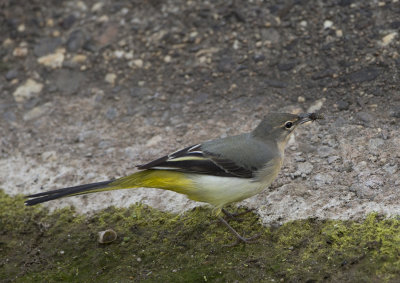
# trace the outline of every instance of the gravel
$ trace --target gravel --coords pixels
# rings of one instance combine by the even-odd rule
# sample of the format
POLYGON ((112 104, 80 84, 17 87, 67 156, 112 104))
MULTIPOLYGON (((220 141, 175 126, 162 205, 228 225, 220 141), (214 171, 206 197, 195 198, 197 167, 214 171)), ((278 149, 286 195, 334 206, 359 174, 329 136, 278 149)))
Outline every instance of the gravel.
MULTIPOLYGON (((268 224, 310 217, 329 219, 358 219, 373 211, 388 215, 400 214, 398 195, 400 177, 398 173, 400 134, 398 121, 400 100, 399 68, 398 3, 386 1, 383 7, 372 1, 300 1, 288 8, 279 1, 198 1, 118 1, 68 1, 61 5, 54 2, 34 0, 19 6, 5 0, 2 6, 0 33, 0 142, 1 146, 0 171, 0 187, 10 194, 28 194, 50 189, 112 179, 135 171, 135 165, 144 163, 185 146, 213 138, 237 134, 251 130, 267 112, 289 111, 294 112, 317 111, 326 115, 324 121, 305 124, 298 128, 286 151, 282 171, 270 188, 240 204, 256 208, 262 222, 268 224)), ((81 213, 88 213, 111 205, 126 206, 141 202, 160 209, 179 213, 200 204, 171 192, 152 189, 137 189, 62 199, 45 204, 52 209, 71 204, 81 213)))

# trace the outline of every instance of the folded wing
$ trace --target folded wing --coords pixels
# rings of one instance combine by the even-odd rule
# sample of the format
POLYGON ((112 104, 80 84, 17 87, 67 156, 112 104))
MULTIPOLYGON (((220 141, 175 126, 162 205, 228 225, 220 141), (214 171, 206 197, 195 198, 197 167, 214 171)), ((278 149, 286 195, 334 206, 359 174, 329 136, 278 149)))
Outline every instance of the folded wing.
POLYGON ((190 173, 206 174, 208 175, 232 177, 248 178, 252 178, 254 172, 250 169, 244 167, 231 160, 203 150, 201 144, 196 144, 170 154, 150 162, 146 164, 137 166, 140 169, 172 170, 181 172, 190 173))

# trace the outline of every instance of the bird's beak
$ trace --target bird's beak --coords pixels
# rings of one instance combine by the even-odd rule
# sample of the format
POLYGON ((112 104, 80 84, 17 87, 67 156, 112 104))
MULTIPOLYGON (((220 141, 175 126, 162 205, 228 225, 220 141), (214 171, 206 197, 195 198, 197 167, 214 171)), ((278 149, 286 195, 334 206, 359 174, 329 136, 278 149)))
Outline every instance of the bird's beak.
POLYGON ((301 113, 303 114, 299 114, 299 117, 298 124, 302 124, 310 121, 314 121, 318 119, 324 119, 324 116, 322 114, 314 113, 301 113))

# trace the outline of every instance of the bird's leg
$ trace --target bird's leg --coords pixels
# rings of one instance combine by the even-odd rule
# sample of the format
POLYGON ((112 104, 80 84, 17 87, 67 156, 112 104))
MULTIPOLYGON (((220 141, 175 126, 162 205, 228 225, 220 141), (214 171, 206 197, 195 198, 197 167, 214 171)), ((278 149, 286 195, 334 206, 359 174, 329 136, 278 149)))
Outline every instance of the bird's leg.
POLYGON ((232 219, 238 221, 242 221, 242 219, 238 219, 237 217, 248 213, 253 211, 256 209, 252 208, 251 209, 247 208, 245 211, 238 213, 232 213, 223 208, 220 210, 230 219, 232 219))
POLYGON ((227 246, 234 246, 240 243, 252 243, 250 242, 257 238, 260 237, 260 234, 247 238, 246 238, 242 236, 232 227, 229 224, 225 219, 219 216, 218 217, 219 221, 223 223, 232 233, 236 236, 237 240, 234 244, 227 246))

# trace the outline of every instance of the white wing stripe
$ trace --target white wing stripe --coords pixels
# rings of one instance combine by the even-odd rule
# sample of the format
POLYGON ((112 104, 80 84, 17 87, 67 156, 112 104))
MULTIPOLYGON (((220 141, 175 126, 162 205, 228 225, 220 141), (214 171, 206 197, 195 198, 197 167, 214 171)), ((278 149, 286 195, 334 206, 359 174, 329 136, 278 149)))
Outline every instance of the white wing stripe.
MULTIPOLYGON (((194 149, 198 147, 201 147, 201 144, 196 144, 198 145, 193 146, 187 150, 186 149, 186 153, 187 153, 194 149)), ((180 149, 172 153, 168 154, 168 157, 171 157, 177 153, 182 151, 182 149, 180 149)))
POLYGON ((188 151, 188 152, 192 152, 192 150, 196 149, 201 147, 201 144, 199 144, 192 146, 188 151))
POLYGON ((165 170, 174 170, 172 171, 177 170, 180 168, 172 167, 167 167, 155 166, 157 167, 153 167, 149 169, 165 170))

